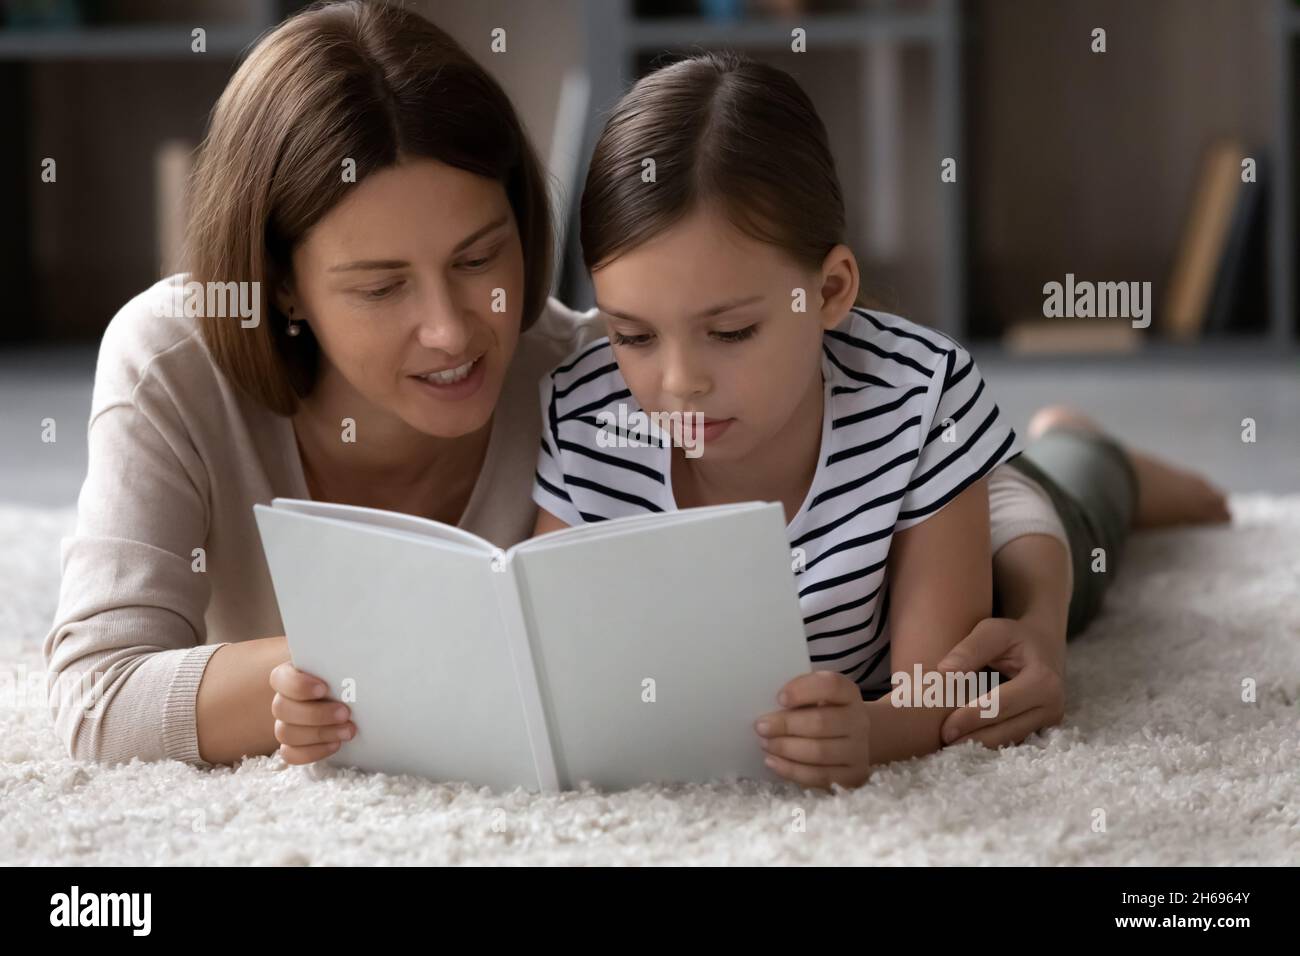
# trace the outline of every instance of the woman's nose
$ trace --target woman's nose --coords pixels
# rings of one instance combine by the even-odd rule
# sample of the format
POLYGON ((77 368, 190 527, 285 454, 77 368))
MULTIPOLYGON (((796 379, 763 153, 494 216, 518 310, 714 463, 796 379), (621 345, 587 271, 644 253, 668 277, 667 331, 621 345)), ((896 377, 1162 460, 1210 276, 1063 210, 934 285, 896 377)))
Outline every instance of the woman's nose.
POLYGON ((450 297, 444 294, 431 295, 426 302, 422 303, 416 339, 422 347, 443 352, 455 358, 463 355, 472 338, 472 318, 450 297))

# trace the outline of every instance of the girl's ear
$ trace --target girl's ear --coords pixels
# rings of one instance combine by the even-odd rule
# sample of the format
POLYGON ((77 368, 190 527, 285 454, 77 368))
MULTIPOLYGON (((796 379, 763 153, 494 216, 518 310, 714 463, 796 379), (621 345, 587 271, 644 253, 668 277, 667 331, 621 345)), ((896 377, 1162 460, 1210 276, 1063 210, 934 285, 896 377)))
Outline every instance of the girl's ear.
POLYGON ((846 318, 858 295, 860 279, 857 263, 852 251, 845 244, 838 244, 828 253, 823 262, 821 272, 821 324, 824 329, 831 329, 837 326, 846 318))

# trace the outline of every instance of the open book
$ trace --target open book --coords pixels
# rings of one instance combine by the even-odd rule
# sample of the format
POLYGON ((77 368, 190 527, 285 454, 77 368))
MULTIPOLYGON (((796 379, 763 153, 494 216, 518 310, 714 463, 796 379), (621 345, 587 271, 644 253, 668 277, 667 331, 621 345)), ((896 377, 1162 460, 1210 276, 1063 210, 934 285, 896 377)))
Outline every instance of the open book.
POLYGON ((366 770, 414 774, 505 789, 557 790, 587 782, 606 788, 735 777, 774 779, 752 726, 757 717, 776 708, 779 687, 810 668, 781 505, 745 503, 612 520, 548 533, 503 551, 471 533, 433 521, 379 510, 279 498, 254 510, 295 666, 328 682, 331 696, 348 702, 358 732, 329 762, 366 770))

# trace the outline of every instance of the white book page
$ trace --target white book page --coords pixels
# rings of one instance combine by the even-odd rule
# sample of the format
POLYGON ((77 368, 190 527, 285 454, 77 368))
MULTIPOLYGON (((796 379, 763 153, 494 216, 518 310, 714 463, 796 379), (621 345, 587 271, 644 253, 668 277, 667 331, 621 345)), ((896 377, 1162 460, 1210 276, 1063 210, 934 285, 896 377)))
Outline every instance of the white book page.
POLYGON ((422 517, 379 509, 299 499, 274 498, 271 507, 317 516, 405 532, 458 544, 480 553, 490 554, 497 550, 490 542, 462 529, 422 517))
POLYGON ((490 557, 466 552, 461 546, 376 527, 300 513, 296 509, 256 506, 255 510, 295 666, 326 680, 335 699, 349 686, 356 694, 349 704, 359 735, 341 747, 330 763, 392 773, 413 772, 439 780, 465 780, 499 789, 539 786, 515 674, 495 592, 490 557))
POLYGON ((752 722, 762 714, 777 709, 776 694, 787 681, 810 668, 781 506, 763 505, 683 520, 639 524, 635 533, 580 537, 559 546, 516 552, 512 561, 530 623, 533 655, 551 728, 554 757, 561 785, 572 786, 583 780, 614 789, 651 781, 701 781, 732 776, 777 779, 766 767, 752 722))
POLYGON ((507 551, 508 558, 523 550, 536 551, 605 536, 632 533, 643 527, 668 523, 679 524, 734 513, 764 508, 767 504, 755 501, 682 509, 676 511, 638 515, 563 528, 520 542, 507 551))

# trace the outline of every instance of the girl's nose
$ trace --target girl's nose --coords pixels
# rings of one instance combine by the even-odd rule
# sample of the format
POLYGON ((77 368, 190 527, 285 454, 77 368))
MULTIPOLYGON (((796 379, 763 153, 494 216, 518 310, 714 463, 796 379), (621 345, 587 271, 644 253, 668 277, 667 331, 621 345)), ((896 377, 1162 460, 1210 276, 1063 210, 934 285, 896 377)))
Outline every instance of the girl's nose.
POLYGON ((707 370, 704 365, 689 354, 689 350, 678 349, 667 352, 662 377, 662 388, 666 393, 679 401, 685 401, 708 392, 711 384, 707 370))

